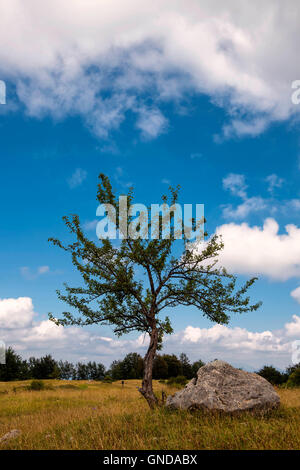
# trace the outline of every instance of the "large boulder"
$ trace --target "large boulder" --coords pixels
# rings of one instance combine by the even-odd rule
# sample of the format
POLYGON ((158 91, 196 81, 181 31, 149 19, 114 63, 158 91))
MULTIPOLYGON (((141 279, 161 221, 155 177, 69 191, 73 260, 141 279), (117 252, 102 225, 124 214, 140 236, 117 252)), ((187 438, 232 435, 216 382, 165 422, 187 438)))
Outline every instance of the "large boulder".
POLYGON ((223 361, 216 360, 200 368, 197 373, 197 377, 193 379, 186 385, 184 389, 167 398, 166 402, 166 406, 171 408, 186 409, 201 409, 211 411, 220 411, 230 413, 249 410, 265 410, 277 407, 280 403, 280 398, 270 383, 259 375, 234 368, 229 364, 223 361))

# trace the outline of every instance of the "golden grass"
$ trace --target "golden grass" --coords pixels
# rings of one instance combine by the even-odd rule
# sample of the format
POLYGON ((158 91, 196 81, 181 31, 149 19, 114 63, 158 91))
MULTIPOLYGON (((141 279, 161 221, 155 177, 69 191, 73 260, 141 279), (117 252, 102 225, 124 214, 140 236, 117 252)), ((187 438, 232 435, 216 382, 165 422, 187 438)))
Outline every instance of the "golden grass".
MULTIPOLYGON (((78 382, 54 381, 44 381, 53 388, 40 391, 30 391, 25 388, 30 382, 0 383, 0 437, 12 429, 22 430, 20 436, 0 444, 0 449, 155 449, 161 450, 198 449, 300 449, 300 389, 279 390, 282 403, 280 409, 261 416, 246 414, 238 416, 214 416, 199 412, 171 411, 164 409, 158 409, 152 412, 137 390, 140 380, 127 380, 123 389, 120 382, 109 384, 82 381, 78 382)), ((173 393, 177 390, 155 381, 155 391, 160 394, 163 389, 168 394, 173 393)))

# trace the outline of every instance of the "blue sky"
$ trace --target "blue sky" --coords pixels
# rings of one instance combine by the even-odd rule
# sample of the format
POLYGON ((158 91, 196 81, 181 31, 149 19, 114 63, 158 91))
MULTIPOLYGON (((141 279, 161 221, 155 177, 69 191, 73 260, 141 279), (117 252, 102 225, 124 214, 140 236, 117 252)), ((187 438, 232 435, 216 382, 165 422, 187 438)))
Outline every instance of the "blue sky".
MULTIPOLYGON (((91 237, 95 237, 97 175, 102 172, 109 176, 116 191, 122 193, 133 184, 137 203, 158 203, 170 184, 181 185, 180 199, 182 203, 204 203, 208 232, 223 231, 230 246, 223 258, 225 264, 243 280, 255 274, 260 278, 250 292, 253 300, 263 300, 263 306, 255 313, 233 317, 229 326, 219 329, 206 320, 194 309, 178 308, 169 313, 176 333, 166 341, 165 351, 179 353, 185 350, 194 360, 200 357, 206 360, 223 357, 238 365, 254 368, 267 362, 283 367, 291 362, 292 341, 300 338, 299 295, 300 277, 300 208, 299 123, 297 106, 291 104, 291 82, 297 78, 297 68, 284 72, 286 50, 294 40, 289 31, 297 31, 292 18, 285 16, 279 26, 284 47, 270 57, 269 51, 280 16, 278 11, 265 34, 265 59, 248 52, 257 39, 250 35, 243 14, 232 9, 227 20, 224 12, 205 4, 201 12, 191 0, 195 12, 193 38, 206 37, 216 55, 211 57, 210 72, 205 66, 207 57, 190 43, 187 33, 167 10, 161 12, 161 20, 178 29, 178 42, 171 51, 172 35, 163 37, 162 45, 153 24, 144 37, 132 38, 127 29, 127 13, 121 10, 119 19, 108 15, 106 26, 110 21, 114 34, 110 37, 104 24, 100 24, 97 34, 88 29, 93 23, 93 8, 78 2, 78 21, 70 21, 70 35, 60 29, 60 13, 52 6, 51 13, 58 40, 51 36, 51 30, 42 32, 36 20, 33 1, 28 4, 27 21, 37 24, 23 46, 16 30, 9 32, 11 19, 8 10, 5 17, 7 39, 11 37, 11 52, 0 51, 0 79, 5 80, 7 88, 6 105, 0 105, 1 161, 0 188, 1 203, 0 292, 0 336, 25 356, 50 352, 57 357, 75 360, 93 358, 107 364, 127 352, 136 350, 142 354, 146 345, 136 333, 118 341, 107 327, 56 332, 47 320, 49 311, 58 316, 65 307, 57 299, 55 291, 66 281, 71 284, 80 282, 67 255, 48 243, 48 237, 66 238, 67 233, 61 220, 63 215, 77 213, 91 237), (37 36, 45 42, 46 51, 43 60, 35 42, 37 36), (103 38, 105 50, 84 49, 87 39, 97 48, 103 38), (80 26, 87 27, 84 37, 79 37, 81 8, 86 13, 80 26), (224 33, 210 27, 212 20, 225 27, 224 33), (220 53, 224 55, 221 69, 216 71, 220 53), (293 228, 285 240, 286 224, 293 228), (233 234, 238 234, 238 243, 234 247, 233 234), (266 220, 272 218, 272 223, 263 228, 266 220), (239 85, 247 73, 246 85, 239 85), (230 71, 240 75, 237 82, 230 71), (233 62, 230 47, 236 55, 233 62), (250 243, 255 232, 258 238, 250 243)), ((192 21, 182 2, 178 2, 176 14, 187 23, 192 21)), ((137 13, 143 15, 143 9, 135 2, 130 2, 137 13)), ((146 1, 154 20, 157 11, 146 1)), ((265 10, 272 13, 272 3, 266 2, 265 10)), ((131 17, 133 30, 138 24, 131 17)), ((259 32, 261 24, 253 24, 259 32)))

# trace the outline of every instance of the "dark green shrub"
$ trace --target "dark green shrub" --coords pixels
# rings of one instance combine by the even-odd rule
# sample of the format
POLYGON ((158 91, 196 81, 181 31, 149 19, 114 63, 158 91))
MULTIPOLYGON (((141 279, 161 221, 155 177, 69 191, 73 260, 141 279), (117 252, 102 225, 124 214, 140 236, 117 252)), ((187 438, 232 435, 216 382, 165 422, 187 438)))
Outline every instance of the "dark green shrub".
POLYGON ((30 385, 29 388, 31 390, 38 391, 43 390, 47 387, 45 387, 45 383, 41 380, 32 380, 30 385))
POLYGON ((175 377, 171 377, 167 382, 168 385, 172 385, 185 386, 188 381, 185 376, 179 376, 175 377))

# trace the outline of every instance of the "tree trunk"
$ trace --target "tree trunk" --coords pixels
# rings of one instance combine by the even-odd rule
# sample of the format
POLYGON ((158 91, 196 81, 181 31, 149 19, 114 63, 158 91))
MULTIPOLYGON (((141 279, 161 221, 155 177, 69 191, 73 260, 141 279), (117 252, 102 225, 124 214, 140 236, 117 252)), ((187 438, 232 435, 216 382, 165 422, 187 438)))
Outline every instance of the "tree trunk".
POLYGON ((158 332, 156 327, 154 327, 151 334, 149 347, 144 359, 144 370, 143 377, 142 386, 139 390, 142 395, 144 396, 147 401, 149 406, 151 409, 155 408, 158 404, 158 400, 153 391, 152 384, 152 379, 153 363, 155 354, 157 349, 158 339, 158 332))

